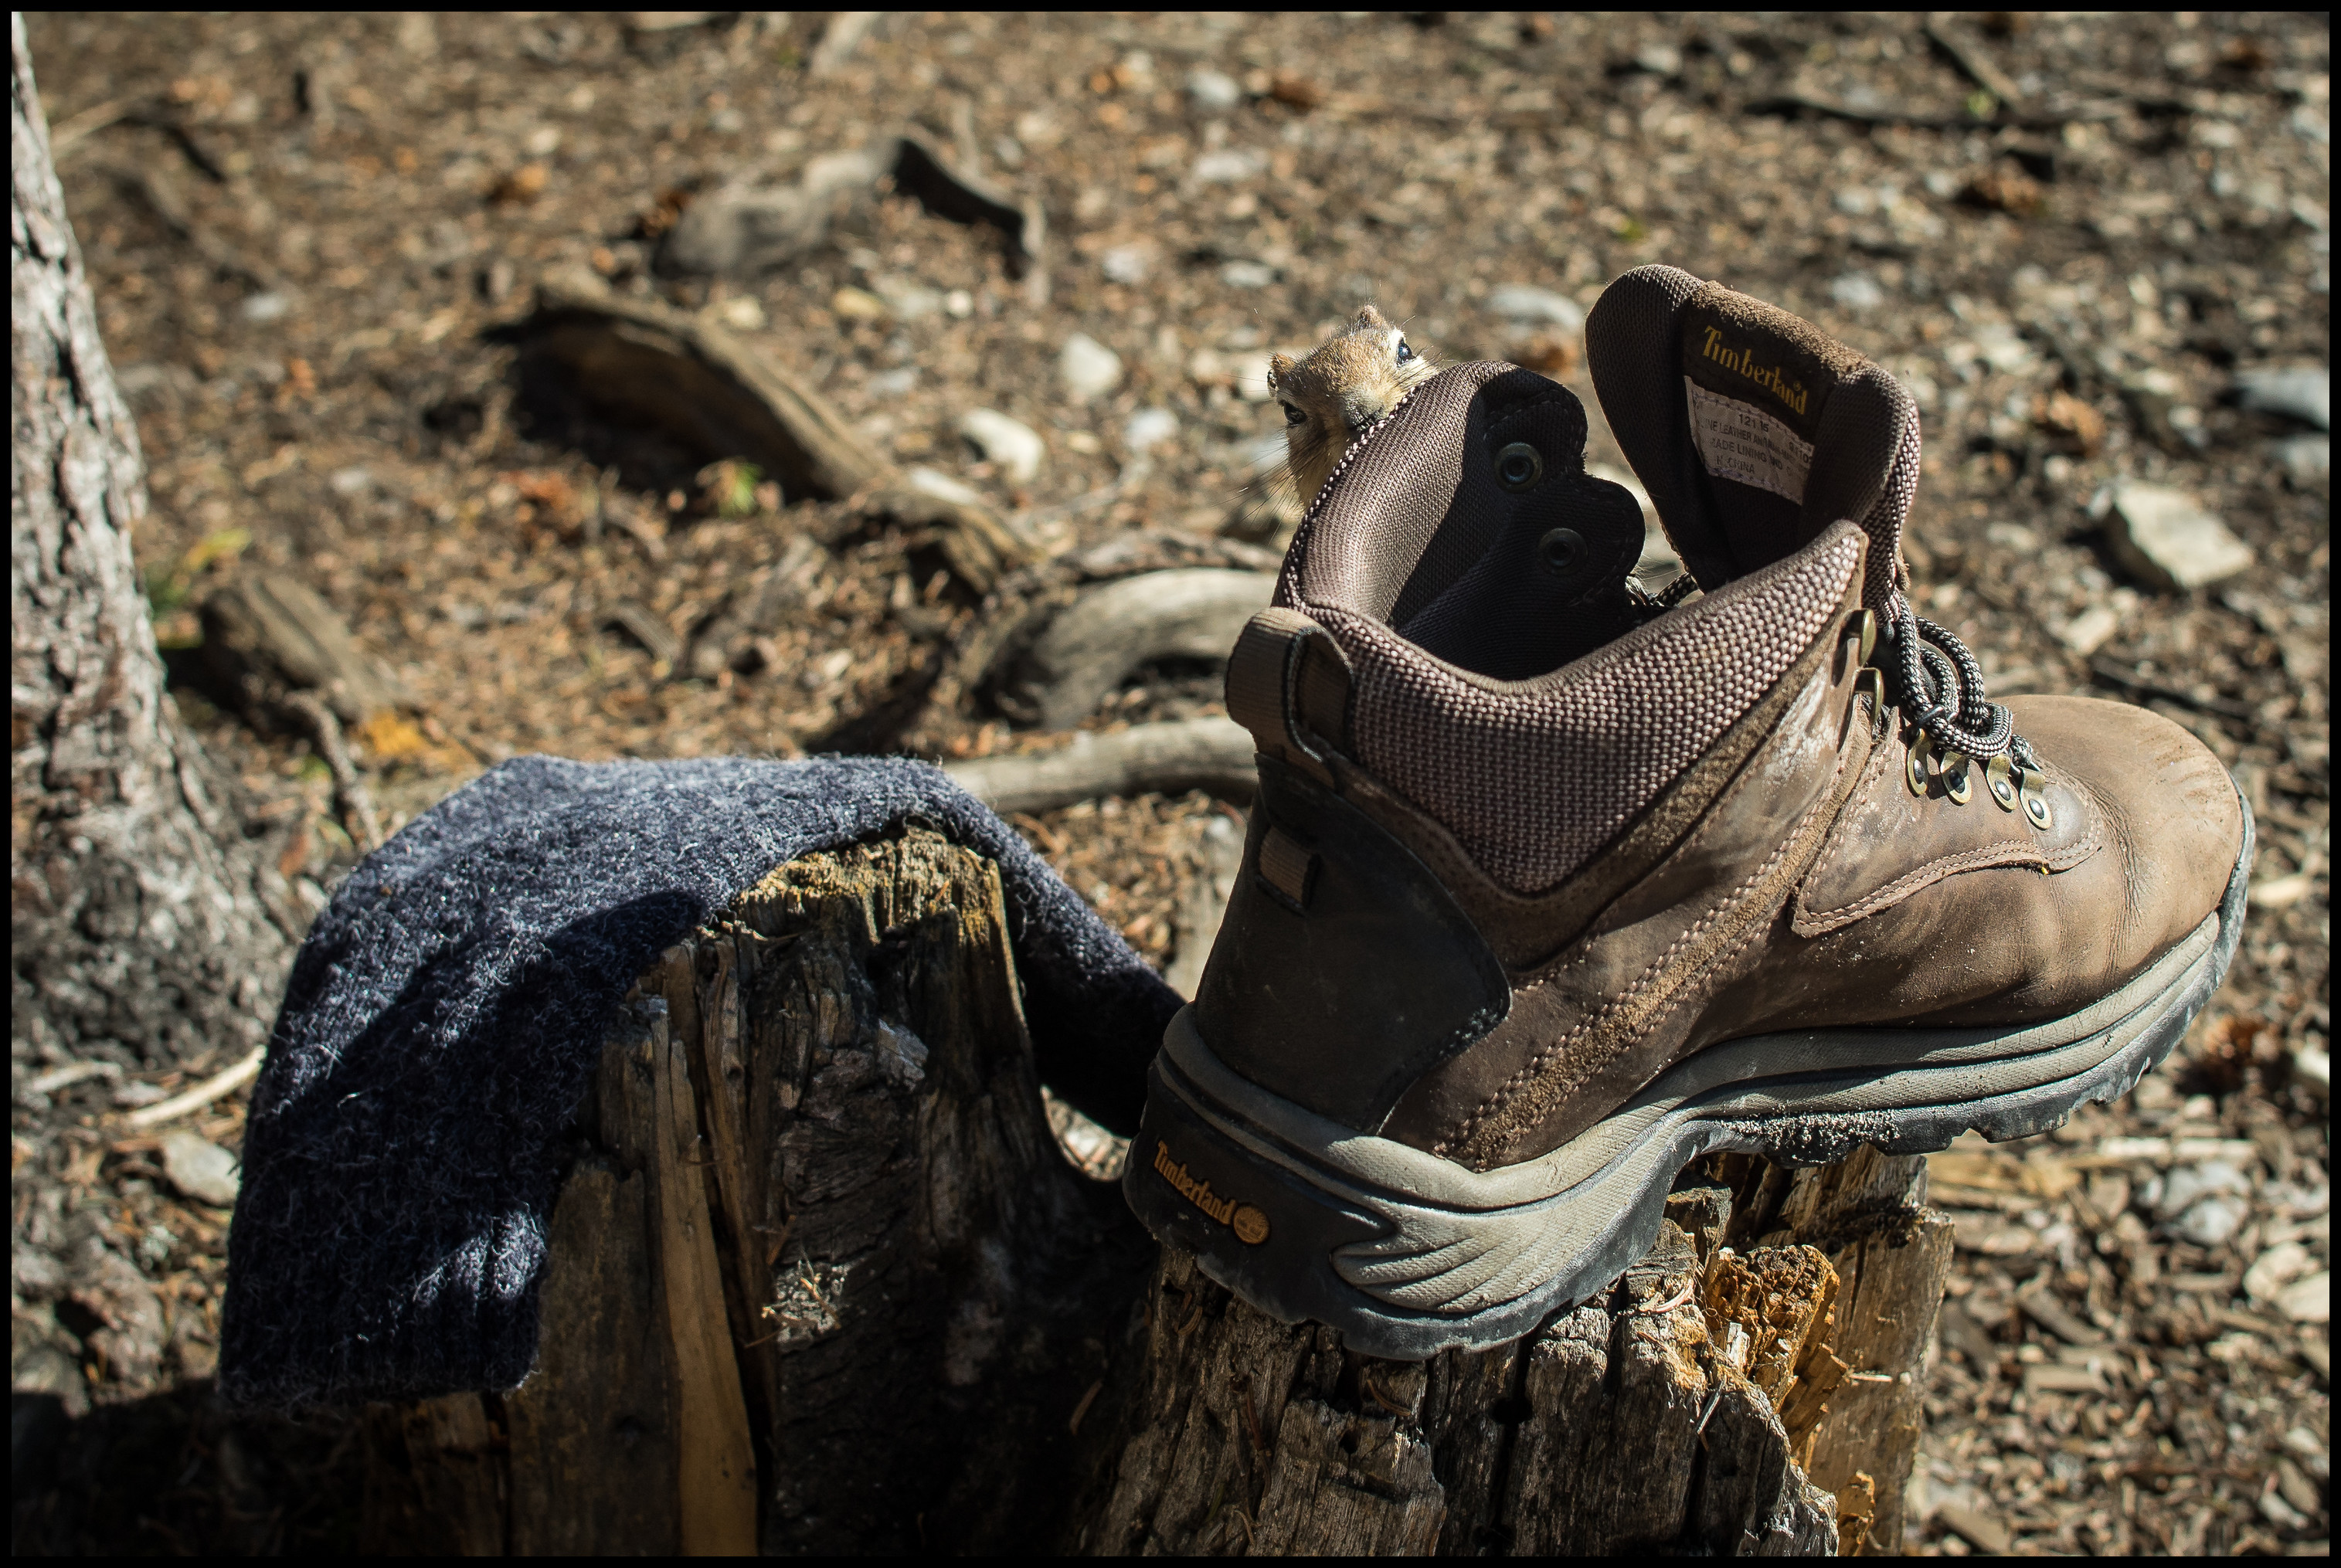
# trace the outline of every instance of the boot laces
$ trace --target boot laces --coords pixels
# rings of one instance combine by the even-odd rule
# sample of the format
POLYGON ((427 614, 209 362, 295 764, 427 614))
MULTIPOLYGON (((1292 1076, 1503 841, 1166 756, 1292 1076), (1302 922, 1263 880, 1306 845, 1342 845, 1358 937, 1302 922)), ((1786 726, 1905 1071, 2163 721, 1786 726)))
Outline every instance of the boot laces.
POLYGON ((1908 730, 1924 732, 1939 747, 1981 762, 2004 754, 2027 769, 2037 770, 2039 764, 2029 743, 2015 732, 2010 710, 1984 696, 1984 674, 1978 662, 1961 640, 1943 626, 1920 617, 1898 592, 1887 622, 1897 657, 1888 668, 1900 690, 1897 703, 1908 730))

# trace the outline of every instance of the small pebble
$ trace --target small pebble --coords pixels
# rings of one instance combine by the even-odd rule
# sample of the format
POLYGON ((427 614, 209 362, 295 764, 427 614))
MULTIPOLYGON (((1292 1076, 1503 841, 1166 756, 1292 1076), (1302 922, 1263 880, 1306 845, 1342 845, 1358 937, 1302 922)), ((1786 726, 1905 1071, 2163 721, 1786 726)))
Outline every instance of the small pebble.
POLYGON ((176 1189, 189 1198, 213 1206, 228 1207, 234 1204, 240 1186, 237 1156, 192 1131, 179 1131, 164 1137, 162 1150, 164 1176, 176 1189))
POLYGON ((921 493, 959 505, 983 506, 990 503, 982 492, 958 480, 924 466, 915 466, 904 471, 904 478, 911 488, 921 493))
POLYGON ((2305 486, 2328 478, 2330 471, 2330 436, 2302 434, 2270 442, 2268 449, 2270 455, 2296 485, 2305 486))
POLYGON ((2219 519, 2200 507, 2190 495, 2171 487, 2133 481, 2116 485, 2111 498, 2108 534, 2115 554, 2136 576, 2157 588, 2185 591, 2231 577, 2253 565, 2255 555, 2219 519))
POLYGON ((2186 1239, 2206 1248, 2219 1246, 2235 1236, 2250 1216, 2250 1206, 2243 1196, 2232 1195, 2220 1195, 2204 1198, 2188 1208, 2176 1222, 2176 1231, 2186 1239))
POLYGON ((2330 369, 2254 370, 2239 372, 2235 381, 2242 407, 2283 415, 2329 432, 2330 369))
POLYGON ((1150 269, 1151 256, 1148 247, 1134 244, 1116 247, 1104 253, 1101 259, 1101 269, 1109 281, 1126 285, 1133 285, 1143 282, 1150 269))
POLYGON ((1185 82, 1186 91, 1190 101, 1199 111, 1208 114, 1225 114, 1242 103, 1243 90, 1237 82, 1222 73, 1209 69, 1198 69, 1190 74, 1185 82))
POLYGON ((1832 281, 1828 286, 1832 301, 1841 308, 1857 313, 1866 313, 1884 304, 1887 296, 1884 290, 1875 278, 1867 273, 1855 272, 1843 274, 1832 281))
POLYGON ((2168 1175, 2155 1203, 2158 1213, 2166 1217, 2186 1211, 2206 1196, 2248 1193, 2251 1185, 2232 1163, 2214 1160, 2176 1169, 2168 1175))
POLYGON ((1178 435, 1179 422, 1177 415, 1170 410, 1157 407, 1140 410, 1131 415, 1124 429, 1123 442, 1125 450, 1134 454, 1146 452, 1174 439, 1178 435))
POLYGON ((1061 351, 1058 366, 1059 379, 1065 392, 1074 402, 1086 403, 1111 392, 1122 381, 1123 366, 1120 355, 1085 333, 1076 332, 1067 339, 1061 351))
POLYGON ((748 332, 760 331, 766 325, 766 315, 761 303, 753 295, 736 295, 722 300, 709 308, 707 313, 719 323, 733 330, 748 332))
POLYGON ((1553 324, 1570 333, 1581 332, 1584 323, 1584 312, 1574 300, 1556 292, 1523 283, 1508 283, 1496 287, 1488 297, 1487 309, 1494 315, 1514 322, 1553 324))
POLYGON ((2057 640, 2075 654, 2086 658, 2101 649, 2119 630, 2121 617, 2118 611, 2107 605, 2092 605, 2056 630, 2057 640))
POLYGON ((1660 43, 1645 45, 1635 53, 1633 63, 1638 69, 1656 76, 1670 78, 1679 74, 1682 68, 1682 55, 1680 50, 1673 45, 1660 43))
POLYGON ((248 295, 241 303, 241 313, 248 322, 264 324, 278 321, 289 313, 291 306, 290 297, 282 292, 269 291, 248 295))
POLYGON ((2256 1303, 2274 1300, 2285 1286, 2309 1271, 2314 1265, 2306 1247, 2296 1242, 2286 1242, 2266 1249, 2245 1273, 2242 1283, 2246 1295, 2256 1303))
POLYGON ((1278 270, 1268 263, 1255 260, 1240 259, 1225 262, 1220 270, 1220 280, 1230 288, 1255 289, 1270 286, 1277 281, 1278 270))
POLYGON ((2330 1269, 2320 1271, 2286 1286, 2276 1297, 2276 1306, 2291 1321, 2306 1324, 2328 1324, 2330 1317, 2330 1269))
POLYGON ((957 432, 975 447, 984 459, 995 464, 1003 479, 1013 484, 1027 484, 1039 473, 1047 454, 1042 438, 1028 426, 1005 414, 987 408, 977 408, 965 412, 958 422, 957 432))
POLYGON ((1228 148, 1204 154, 1191 167, 1190 175, 1195 182, 1204 184, 1235 184, 1250 179, 1263 169, 1266 162, 1258 154, 1244 149, 1228 148))
POLYGON ((898 320, 908 322, 925 318, 945 312, 946 295, 941 291, 923 286, 907 279, 891 276, 880 276, 871 279, 871 291, 880 298, 889 313, 898 320))

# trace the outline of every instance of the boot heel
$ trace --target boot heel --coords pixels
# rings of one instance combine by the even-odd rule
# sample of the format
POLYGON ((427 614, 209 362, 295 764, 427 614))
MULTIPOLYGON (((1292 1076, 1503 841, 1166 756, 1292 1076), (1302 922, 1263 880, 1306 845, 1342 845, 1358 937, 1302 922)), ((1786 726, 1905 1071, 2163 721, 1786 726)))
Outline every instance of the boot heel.
POLYGON ((1342 1298, 1357 1293, 1332 1272, 1330 1258, 1337 1247, 1371 1238, 1388 1228, 1362 1211, 1243 1146, 1237 1137, 1201 1116, 1166 1083, 1160 1058, 1150 1071, 1146 1110, 1122 1178, 1125 1196, 1135 1213, 1159 1239, 1190 1251, 1206 1275, 1281 1322, 1342 1320, 1342 1298))

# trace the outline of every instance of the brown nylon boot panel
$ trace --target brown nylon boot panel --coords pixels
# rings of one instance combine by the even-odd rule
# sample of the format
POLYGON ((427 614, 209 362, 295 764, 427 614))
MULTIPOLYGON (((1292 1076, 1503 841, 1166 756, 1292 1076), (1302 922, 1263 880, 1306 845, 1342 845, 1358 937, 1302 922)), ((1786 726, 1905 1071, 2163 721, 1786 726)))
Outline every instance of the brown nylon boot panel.
MULTIPOLYGON (((1345 759, 1336 762, 1343 794, 1431 866, 1508 968, 1517 973, 1539 968, 1578 936, 1608 905, 1644 876, 1694 828, 1758 748, 1773 739, 1788 711, 1824 668, 1833 668, 1846 643, 1819 638, 1772 689, 1679 777, 1620 837, 1590 858, 1578 873, 1541 894, 1517 894, 1486 876, 1447 829, 1345 759)), ((1858 601, 1858 585, 1849 578, 1843 608, 1850 610, 1858 601)))
POLYGON ((1871 700, 1854 696, 1856 664, 1826 636, 1816 640, 1818 658, 1769 738, 1655 867, 1600 911, 1598 926, 1532 976, 1516 976, 1512 1013, 1489 1036, 1418 1085, 1395 1108, 1383 1136, 1476 1159, 1581 1098, 1587 1123, 1610 1108, 1576 1092, 1616 1054, 1639 1046, 1663 1018, 1689 1001, 1688 1028, 1708 967, 1740 949, 1784 899, 1806 868, 1840 800, 1848 767, 1857 771, 1872 741, 1871 700))
POLYGON ((1514 893, 1531 896, 1558 886, 1619 835, 1778 682, 1842 612, 1848 583, 1861 575, 1863 536, 1848 523, 1833 528, 1800 554, 1656 620, 1549 676, 1516 682, 1492 681, 1431 659, 1380 624, 1336 609, 1304 607, 1340 641, 1355 673, 1350 756, 1387 788, 1443 826, 1491 881, 1514 893))

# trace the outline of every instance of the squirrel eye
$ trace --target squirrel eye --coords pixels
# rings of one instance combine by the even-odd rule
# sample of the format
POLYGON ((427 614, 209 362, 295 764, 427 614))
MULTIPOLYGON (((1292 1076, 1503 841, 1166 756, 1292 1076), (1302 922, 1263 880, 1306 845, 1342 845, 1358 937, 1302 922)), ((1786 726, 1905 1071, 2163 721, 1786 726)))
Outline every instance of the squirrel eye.
POLYGON ((1397 362, 1403 363, 1414 359, 1416 355, 1410 343, 1402 339, 1396 347, 1395 357, 1397 362))
POLYGON ((1287 425, 1297 425, 1305 422, 1306 416, 1296 405, 1284 404, 1287 425))

